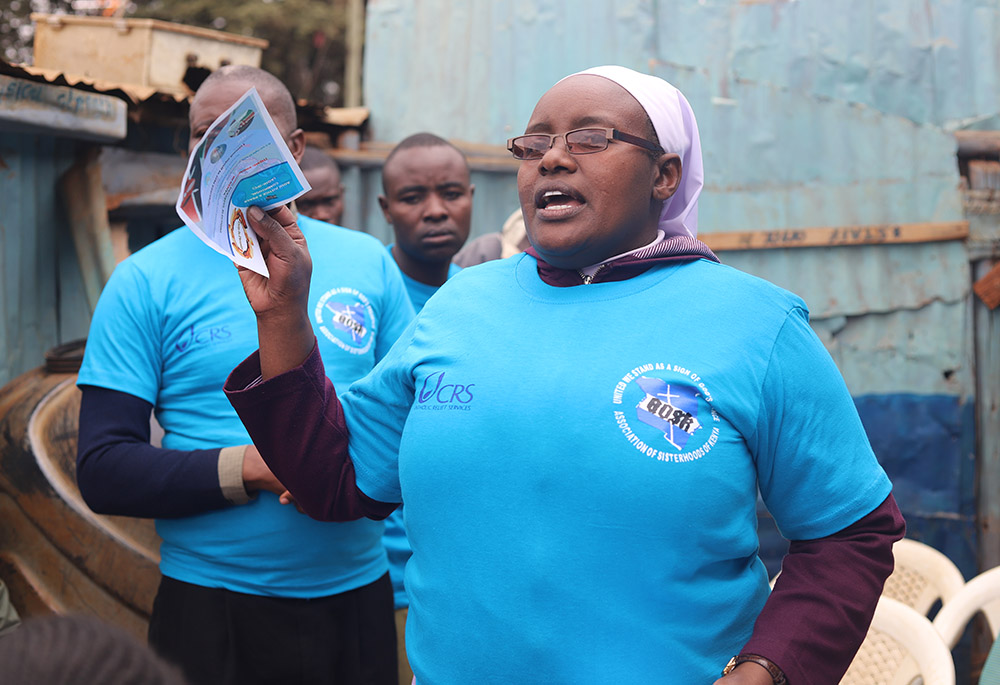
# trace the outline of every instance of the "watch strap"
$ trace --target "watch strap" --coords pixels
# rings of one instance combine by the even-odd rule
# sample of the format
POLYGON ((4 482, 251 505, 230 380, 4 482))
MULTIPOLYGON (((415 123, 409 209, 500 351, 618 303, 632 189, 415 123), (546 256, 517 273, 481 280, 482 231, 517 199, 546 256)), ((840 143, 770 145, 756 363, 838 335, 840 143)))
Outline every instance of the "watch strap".
POLYGON ((753 654, 741 654, 732 658, 723 671, 722 675, 727 675, 740 664, 747 662, 752 662, 757 664, 766 669, 771 677, 774 685, 787 685, 787 680, 782 670, 774 663, 768 659, 762 656, 753 654))

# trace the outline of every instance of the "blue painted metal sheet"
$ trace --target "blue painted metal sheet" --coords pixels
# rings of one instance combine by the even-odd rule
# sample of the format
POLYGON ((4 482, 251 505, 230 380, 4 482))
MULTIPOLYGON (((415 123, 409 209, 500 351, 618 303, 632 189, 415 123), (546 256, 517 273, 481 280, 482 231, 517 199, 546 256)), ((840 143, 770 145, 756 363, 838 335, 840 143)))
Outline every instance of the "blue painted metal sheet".
MULTIPOLYGON (((898 309, 919 309, 937 301, 953 303, 965 301, 971 289, 971 279, 966 250, 962 242, 952 242, 875 246, 761 250, 722 253, 721 257, 725 263, 768 280, 801 296, 807 302, 813 320, 840 316, 859 316, 869 312, 886 312, 898 309)), ((929 331, 925 333, 935 338, 940 332, 929 331)))
POLYGON ((0 280, 0 386, 21 373, 44 363, 44 352, 57 344, 85 336, 91 313, 82 294, 82 284, 69 231, 59 212, 56 191, 57 178, 73 163, 73 142, 46 136, 0 133, 0 240, 2 267, 0 280))
POLYGON ((775 1, 700 0, 692 3, 657 2, 658 26, 679 28, 668 32, 668 40, 659 41, 661 61, 705 67, 717 78, 720 90, 732 79, 769 84, 819 97, 869 106, 880 112, 951 129, 969 127, 1000 128, 997 116, 998 75, 1000 71, 1000 7, 995 0, 932 0, 926 3, 901 0, 775 1))
POLYGON ((604 2, 561 0, 492 0, 484 2, 457 3, 446 0, 369 0, 367 4, 364 97, 372 113, 370 127, 378 141, 395 142, 416 131, 445 132, 449 138, 484 143, 499 143, 522 130, 537 100, 556 80, 570 73, 611 59, 642 69, 653 54, 653 40, 656 30, 652 0, 604 2))
MULTIPOLYGON (((702 232, 962 220, 954 130, 967 127, 1000 128, 1000 3, 995 0, 839 0, 701 0, 686 2, 571 0, 496 0, 464 4, 438 0, 368 0, 364 99, 372 111, 371 130, 377 140, 390 143, 421 129, 456 140, 499 145, 522 130, 538 97, 560 77, 595 64, 616 63, 666 78, 685 92, 699 119, 707 178, 700 214, 702 232)), ((882 464, 897 481, 901 504, 910 518, 910 534, 950 552, 966 574, 976 571, 973 489, 976 390, 969 255, 963 242, 910 245, 765 250, 723 253, 723 260, 800 294, 810 307, 813 323, 845 376, 882 464)), ((476 181, 476 217, 473 235, 495 230, 516 198, 511 178, 495 173, 476 181)), ((764 536, 764 554, 780 553, 781 545, 764 536)), ((370 210, 368 230, 387 232, 370 210)), ((996 227, 990 224, 983 235, 996 237, 996 227)))
MULTIPOLYGON (((418 130, 431 130, 453 139, 496 144, 521 131, 538 97, 561 76, 598 63, 617 63, 664 76, 678 85, 693 103, 702 131, 708 182, 702 205, 702 231, 715 231, 960 219, 952 128, 986 122, 998 109, 996 77, 1000 62, 997 3, 978 0, 940 0, 929 2, 847 0, 835 3, 817 1, 702 0, 687 3, 544 0, 521 2, 514 0, 456 4, 440 0, 374 0, 368 3, 365 92, 374 138, 390 143, 418 130)), ((504 218, 497 216, 484 223, 495 225, 504 218)))

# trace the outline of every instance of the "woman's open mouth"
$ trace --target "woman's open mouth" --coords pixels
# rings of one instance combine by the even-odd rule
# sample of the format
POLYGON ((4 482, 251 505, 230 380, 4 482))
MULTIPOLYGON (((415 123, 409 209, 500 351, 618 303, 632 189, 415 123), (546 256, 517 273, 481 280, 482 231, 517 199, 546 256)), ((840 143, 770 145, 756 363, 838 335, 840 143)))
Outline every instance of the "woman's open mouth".
POLYGON ((585 206, 586 202, 577 192, 567 187, 551 187, 537 191, 535 198, 536 215, 543 220, 561 220, 575 215, 585 206))

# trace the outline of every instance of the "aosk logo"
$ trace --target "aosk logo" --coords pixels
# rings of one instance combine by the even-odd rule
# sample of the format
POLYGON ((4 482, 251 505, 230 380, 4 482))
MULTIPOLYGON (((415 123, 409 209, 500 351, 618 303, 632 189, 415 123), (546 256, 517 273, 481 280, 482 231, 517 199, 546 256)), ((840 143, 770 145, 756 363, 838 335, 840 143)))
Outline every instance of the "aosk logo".
POLYGON ((371 347, 377 325, 373 310, 367 297, 353 288, 342 287, 329 290, 320 297, 314 309, 314 318, 324 336, 339 347, 347 352, 360 355, 368 352, 371 347))
POLYGON ((694 461, 708 454, 718 441, 720 420, 712 405, 712 395, 699 375, 681 366, 664 363, 649 363, 634 368, 624 375, 614 388, 612 402, 621 408, 614 409, 614 417, 625 439, 638 451, 648 457, 659 461, 676 463, 694 461))

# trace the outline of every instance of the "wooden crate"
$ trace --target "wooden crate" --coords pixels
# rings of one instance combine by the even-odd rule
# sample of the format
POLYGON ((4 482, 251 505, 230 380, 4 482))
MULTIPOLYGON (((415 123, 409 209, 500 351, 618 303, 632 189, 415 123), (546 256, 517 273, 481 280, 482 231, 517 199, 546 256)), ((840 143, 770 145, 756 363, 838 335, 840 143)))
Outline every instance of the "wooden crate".
POLYGON ((225 64, 260 65, 262 51, 269 44, 265 40, 212 30, 149 19, 137 19, 37 14, 30 15, 36 26, 34 41, 34 66, 107 82, 153 87, 162 92, 184 94, 191 92, 182 81, 188 67, 201 67, 213 70, 225 64))

